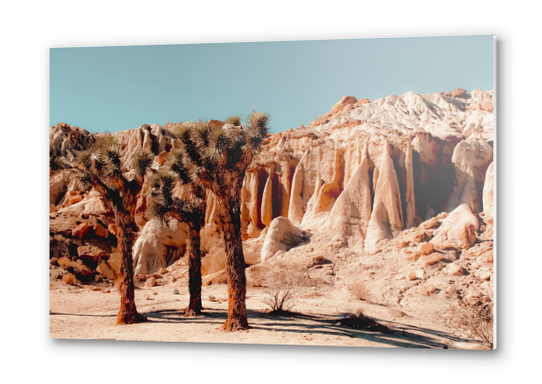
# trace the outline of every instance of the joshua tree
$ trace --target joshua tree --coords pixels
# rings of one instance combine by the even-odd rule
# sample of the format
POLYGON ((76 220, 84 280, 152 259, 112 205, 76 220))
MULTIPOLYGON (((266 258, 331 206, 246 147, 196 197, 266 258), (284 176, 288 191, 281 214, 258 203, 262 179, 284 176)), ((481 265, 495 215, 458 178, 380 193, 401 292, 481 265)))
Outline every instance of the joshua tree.
MULTIPOLYGON (((206 191, 197 179, 191 179, 188 171, 191 166, 187 161, 186 147, 175 152, 166 165, 169 165, 170 170, 155 175, 150 178, 148 194, 152 202, 149 206, 148 212, 150 217, 158 217, 163 220, 168 214, 181 222, 185 222, 189 227, 188 241, 189 269, 189 283, 190 301, 185 313, 186 317, 200 314, 202 309, 201 296, 202 281, 201 276, 201 243, 200 232, 205 223, 206 197, 206 191), (189 196, 186 200, 173 196, 173 189, 178 181, 188 187, 189 196)), ((200 159, 199 155, 195 158, 200 159)))
POLYGON ((258 152, 267 135, 269 118, 267 114, 260 112, 255 112, 248 117, 248 126, 242 126, 240 116, 232 116, 224 123, 213 120, 206 123, 201 122, 181 125, 175 132, 184 144, 185 164, 189 177, 214 193, 219 201, 221 219, 227 256, 228 294, 229 298, 228 317, 223 327, 225 331, 233 331, 248 328, 245 299, 246 299, 246 286, 245 263, 242 246, 240 208, 241 190, 247 167, 258 152))
POLYGON ((134 233, 137 229, 134 219, 134 215, 137 197, 142 188, 145 175, 149 170, 154 158, 153 154, 142 151, 136 152, 133 157, 133 165, 135 176, 130 179, 122 171, 120 152, 114 136, 110 134, 106 134, 98 139, 90 149, 79 153, 78 157, 79 169, 81 173, 80 180, 83 186, 95 188, 113 211, 116 223, 119 229, 117 236, 118 242, 118 251, 121 259, 120 272, 120 281, 121 304, 117 319, 117 324, 130 324, 145 321, 147 317, 137 312, 134 296, 134 287, 132 253, 134 233))

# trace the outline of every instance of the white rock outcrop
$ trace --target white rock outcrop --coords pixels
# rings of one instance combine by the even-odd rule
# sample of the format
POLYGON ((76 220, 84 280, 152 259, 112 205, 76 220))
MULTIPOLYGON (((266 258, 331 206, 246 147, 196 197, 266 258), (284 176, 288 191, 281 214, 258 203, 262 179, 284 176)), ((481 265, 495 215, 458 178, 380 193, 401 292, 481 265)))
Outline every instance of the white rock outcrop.
POLYGON ((279 251, 287 251, 300 244, 307 242, 310 238, 310 233, 298 228, 292 224, 288 218, 282 217, 277 217, 270 223, 261 252, 261 262, 265 262, 275 255, 279 251))
POLYGON ((156 272, 161 268, 165 268, 183 254, 188 235, 188 226, 184 223, 180 223, 173 219, 166 224, 157 219, 151 219, 145 226, 134 245, 133 252, 134 274, 147 274, 156 272))

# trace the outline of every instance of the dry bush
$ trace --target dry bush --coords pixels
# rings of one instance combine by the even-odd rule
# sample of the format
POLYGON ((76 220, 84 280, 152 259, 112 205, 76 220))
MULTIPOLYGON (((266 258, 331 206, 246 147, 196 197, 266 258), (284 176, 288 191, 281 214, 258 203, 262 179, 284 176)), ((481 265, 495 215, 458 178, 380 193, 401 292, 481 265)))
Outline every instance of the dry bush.
POLYGON ((261 301, 270 307, 271 312, 286 312, 292 309, 295 305, 296 299, 299 293, 299 288, 303 285, 305 280, 303 270, 299 265, 295 265, 284 262, 267 265, 262 265, 251 274, 254 285, 254 279, 259 280, 260 286, 265 286, 265 291, 261 301))
POLYGON ((352 313, 348 312, 344 313, 340 316, 340 324, 348 326, 354 328, 359 328, 366 329, 372 331, 376 331, 385 332, 389 330, 387 327, 377 322, 373 319, 363 314, 363 313, 359 308, 356 312, 352 313))
POLYGON ((62 257, 60 257, 57 261, 57 263, 59 267, 65 270, 68 270, 69 268, 73 269, 77 269, 78 268, 78 264, 74 261, 70 260, 68 257, 64 256, 62 257))
POLYGON ((68 257, 64 256, 58 259, 58 264, 60 268, 75 275, 78 280, 83 281, 90 281, 93 277, 93 273, 91 269, 83 263, 80 259, 76 261, 70 260, 68 257))
POLYGON ((76 278, 74 274, 67 272, 69 273, 64 274, 62 278, 63 281, 67 284, 72 285, 76 283, 76 278))
POLYGON ((493 307, 492 303, 491 303, 470 307, 451 306, 445 317, 446 322, 459 336, 476 340, 485 344, 492 349, 493 347, 493 307))
POLYGON ((257 265, 251 267, 246 270, 247 279, 247 283, 253 286, 254 287, 262 287, 264 286, 265 274, 265 266, 261 265, 257 265))
POLYGON ((362 282, 356 282, 354 283, 348 287, 349 292, 353 294, 356 299, 365 301, 369 301, 370 295, 371 297, 370 292, 368 287, 367 287, 366 283, 362 282))

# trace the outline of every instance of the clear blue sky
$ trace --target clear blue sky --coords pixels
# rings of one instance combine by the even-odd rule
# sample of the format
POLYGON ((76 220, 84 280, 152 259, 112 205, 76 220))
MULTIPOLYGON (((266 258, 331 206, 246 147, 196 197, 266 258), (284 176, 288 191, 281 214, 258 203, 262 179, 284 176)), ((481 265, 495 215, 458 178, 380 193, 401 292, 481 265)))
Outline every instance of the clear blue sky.
POLYGON ((221 120, 238 113, 246 118, 254 108, 271 114, 271 131, 275 133, 308 124, 318 115, 325 114, 343 96, 347 95, 374 100, 394 94, 399 95, 411 91, 422 94, 438 91, 452 91, 457 88, 493 90, 493 36, 465 36, 461 37, 442 37, 276 42, 74 48, 54 48, 50 50, 50 126, 61 121, 94 132, 108 131, 115 132, 148 124, 211 119, 221 120))

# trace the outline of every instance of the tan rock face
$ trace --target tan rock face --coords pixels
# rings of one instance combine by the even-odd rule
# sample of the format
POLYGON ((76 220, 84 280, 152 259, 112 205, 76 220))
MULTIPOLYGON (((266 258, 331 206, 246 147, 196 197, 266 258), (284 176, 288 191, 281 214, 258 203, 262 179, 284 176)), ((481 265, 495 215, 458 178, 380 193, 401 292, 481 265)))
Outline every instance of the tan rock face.
POLYGON ((172 219, 168 226, 157 219, 153 219, 147 223, 134 245, 133 251, 134 269, 136 274, 150 274, 168 266, 183 254, 187 238, 187 225, 172 219))
POLYGON ((431 241, 434 245, 436 249, 441 249, 441 250, 453 248, 466 249, 473 245, 476 239, 476 233, 479 227, 479 223, 477 218, 474 214, 472 209, 468 205, 464 204, 453 211, 443 222, 440 228, 435 232, 435 236, 431 241))
POLYGON ((371 100, 366 98, 363 98, 359 100, 354 104, 354 108, 356 108, 362 105, 366 104, 370 104, 371 102, 371 100))
MULTIPOLYGON (((241 216, 242 233, 251 264, 291 247, 308 233, 323 244, 339 244, 360 252, 375 253, 381 251, 396 237, 414 261, 419 255, 419 243, 430 242, 437 250, 466 249, 474 243, 480 230, 478 216, 483 209, 485 223, 491 223, 493 207, 493 149, 489 143, 493 138, 492 92, 457 90, 446 95, 439 93, 420 95, 410 92, 373 101, 346 96, 316 121, 300 128, 269 136, 260 154, 248 169, 242 189, 241 216), (286 235, 296 239, 284 241, 286 235), (475 111, 474 105, 482 106, 475 111)), ((186 236, 180 224, 173 229, 158 225, 145 217, 146 201, 142 195, 136 208, 140 235, 134 247, 135 268, 140 273, 151 273, 166 266, 171 258, 183 252, 186 236)), ((84 196, 78 194, 82 200, 69 206, 69 192, 78 190, 72 183, 74 170, 66 170, 50 176, 50 203, 62 212, 71 212, 75 215, 100 217, 107 229, 97 231, 105 238, 106 232, 116 234, 118 230, 110 221, 106 221, 108 207, 92 192, 84 196)), ((152 124, 114 134, 121 147, 123 166, 130 170, 130 156, 138 149, 148 150, 159 156, 154 168, 160 168, 167 153, 181 145, 170 131, 172 124, 163 127, 152 124)), ((51 127, 51 142, 58 153, 72 159, 76 150, 88 148, 97 135, 65 125, 51 127)), ((213 194, 208 194, 207 201, 205 241, 215 238, 220 229, 217 206, 213 194)), ((209 248, 220 249, 219 240, 209 248)), ((79 227, 76 238, 83 233, 79 227)))
POLYGON ((95 135, 83 129, 60 122, 55 126, 51 126, 49 130, 50 144, 51 149, 54 156, 62 156, 69 162, 73 162, 75 159, 77 151, 85 150, 89 148, 91 144, 95 141, 95 135))
POLYGON ((119 233, 118 228, 119 227, 115 224, 109 224, 108 227, 108 231, 114 235, 115 236, 119 233))
POLYGON ((358 101, 355 97, 351 96, 344 96, 341 100, 334 105, 331 110, 331 114, 335 114, 341 111, 342 111, 349 106, 351 106, 355 105, 358 101))
POLYGON ((459 88, 458 88, 450 95, 455 98, 461 97, 467 94, 467 91, 463 89, 459 88))
POLYGON ((109 231, 99 224, 96 224, 93 228, 95 235, 104 238, 108 238, 109 234, 109 231))
POLYGON ((493 102, 488 100, 489 101, 485 101, 481 106, 481 109, 485 110, 485 111, 493 113, 494 107, 493 102))
POLYGON ((463 270, 462 267, 457 264, 454 263, 449 265, 446 268, 446 273, 450 275, 459 275, 459 276, 463 274, 463 270))
POLYGON ((424 268, 429 266, 443 259, 443 258, 442 254, 438 253, 432 253, 432 254, 425 256, 420 257, 417 262, 418 266, 424 268))
POLYGON ((82 246, 77 249, 80 258, 90 258, 94 260, 95 261, 101 258, 107 258, 109 257, 109 253, 105 250, 102 248, 96 246, 90 245, 85 245, 87 246, 82 246))
POLYGON ((73 236, 81 239, 85 237, 88 233, 89 231, 89 227, 87 223, 82 223, 74 229, 73 228, 72 234, 73 236))
POLYGON ((421 250, 422 255, 428 255, 432 253, 433 253, 434 249, 434 245, 431 243, 426 243, 422 245, 421 250))

